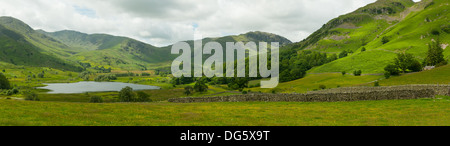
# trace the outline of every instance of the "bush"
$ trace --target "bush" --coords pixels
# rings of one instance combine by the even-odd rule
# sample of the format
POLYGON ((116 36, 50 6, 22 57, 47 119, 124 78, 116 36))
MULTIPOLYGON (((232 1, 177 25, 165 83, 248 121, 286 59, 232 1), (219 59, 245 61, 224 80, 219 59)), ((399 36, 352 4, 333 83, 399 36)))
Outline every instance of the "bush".
POLYGON ((124 102, 132 102, 136 101, 135 96, 134 92, 133 94, 133 89, 131 87, 127 86, 124 89, 123 87, 119 93, 119 101, 124 102))
POLYGON ((319 85, 319 89, 323 89, 321 90, 326 89, 326 86, 324 85, 319 85))
POLYGON ((242 94, 247 94, 248 92, 244 90, 243 92, 242 90, 242 94))
POLYGON ((346 71, 343 71, 341 72, 343 76, 346 74, 346 71))
POLYGON ((361 76, 362 75, 362 71, 360 70, 355 71, 357 70, 354 71, 354 76, 361 76))
POLYGON ((140 92, 137 92, 137 98, 139 99, 136 99, 140 102, 151 102, 152 101, 149 97, 149 95, 142 91, 138 91, 140 92))
POLYGON ((188 96, 192 94, 193 90, 194 89, 190 86, 186 86, 185 89, 184 95, 185 93, 186 95, 187 96, 188 96))
POLYGON ((348 54, 349 53, 345 50, 343 51, 339 54, 339 58, 343 58, 347 56, 348 54))
POLYGON ((99 96, 94 96, 90 97, 90 103, 103 103, 103 98, 99 96))
POLYGON ((194 90, 197 92, 206 92, 208 88, 208 87, 205 83, 204 81, 200 80, 199 81, 198 80, 194 86, 194 90))
POLYGON ((366 50, 366 48, 364 46, 361 50, 361 52, 365 52, 366 50))
POLYGON ((0 73, 0 89, 11 89, 11 86, 9 81, 3 73, 0 73))
POLYGON ((44 78, 44 74, 45 76, 44 72, 42 72, 38 74, 37 77, 40 78, 44 78))
POLYGON ((399 75, 400 73, 400 72, 397 66, 392 64, 387 65, 384 69, 386 72, 387 73, 389 73, 389 75, 399 75))
POLYGON ((431 32, 432 35, 440 35, 440 33, 438 29, 433 29, 431 32))
POLYGON ((386 79, 389 79, 391 75, 389 72, 385 72, 384 75, 386 79))
POLYGON ((385 44, 389 42, 390 40, 389 41, 388 37, 384 36, 381 41, 383 45, 384 44, 385 44))
POLYGON ((443 66, 448 64, 448 62, 447 61, 443 61, 441 62, 437 64, 436 63, 436 67, 438 67, 443 66))
POLYGON ((442 27, 442 31, 447 32, 445 33, 450 33, 450 25, 447 25, 442 27))
POLYGON ((25 100, 34 101, 40 101, 40 99, 39 99, 37 94, 33 92, 27 92, 25 95, 25 100))
POLYGON ((376 87, 380 86, 378 81, 375 81, 374 84, 375 88, 376 87))

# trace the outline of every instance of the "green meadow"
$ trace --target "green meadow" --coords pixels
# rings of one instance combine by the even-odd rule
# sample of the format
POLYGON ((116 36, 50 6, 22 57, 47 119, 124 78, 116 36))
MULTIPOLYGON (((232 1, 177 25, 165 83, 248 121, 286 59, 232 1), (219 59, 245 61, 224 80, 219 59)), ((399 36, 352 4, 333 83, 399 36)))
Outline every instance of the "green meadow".
POLYGON ((177 126, 265 126, 269 125, 278 126, 322 126, 345 125, 352 126, 387 125, 391 126, 432 125, 450 125, 450 97, 446 96, 439 96, 435 99, 399 100, 371 101, 342 102, 308 103, 270 102, 210 103, 195 103, 183 104, 162 102, 146 103, 104 103, 100 104, 86 103, 51 102, 36 102, 30 101, 0 100, 0 112, 0 125, 5 125, 12 126, 16 125, 53 126, 58 125, 71 126, 75 125, 100 126, 177 126))

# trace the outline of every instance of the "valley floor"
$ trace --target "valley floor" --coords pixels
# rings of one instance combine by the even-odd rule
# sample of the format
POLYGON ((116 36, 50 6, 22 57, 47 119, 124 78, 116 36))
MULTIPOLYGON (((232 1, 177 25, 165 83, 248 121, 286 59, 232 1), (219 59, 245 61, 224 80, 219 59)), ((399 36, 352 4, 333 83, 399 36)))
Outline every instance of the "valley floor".
POLYGON ((325 125, 393 125, 397 126, 402 125, 450 125, 450 97, 446 96, 437 96, 437 99, 393 100, 371 101, 343 102, 320 102, 314 103, 292 102, 252 102, 230 103, 196 103, 182 104, 162 102, 144 103, 105 103, 101 104, 57 102, 40 102, 0 99, 0 125, 28 125, 32 126, 39 125, 85 125, 89 126, 108 125, 132 126, 136 125, 165 126, 177 126, 182 125, 193 126, 213 126, 217 125, 222 126, 268 126, 325 125))

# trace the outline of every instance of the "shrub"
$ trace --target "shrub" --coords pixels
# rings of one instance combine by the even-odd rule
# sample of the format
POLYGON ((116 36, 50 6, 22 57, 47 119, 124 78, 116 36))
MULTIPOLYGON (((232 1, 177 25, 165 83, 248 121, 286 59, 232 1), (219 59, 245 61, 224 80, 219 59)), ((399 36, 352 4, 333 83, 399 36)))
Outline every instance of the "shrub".
POLYGON ((137 92, 137 97, 138 99, 137 100, 141 102, 151 102, 152 101, 149 97, 149 95, 142 91, 138 91, 140 92, 137 92))
POLYGON ((432 35, 440 35, 440 33, 438 29, 433 29, 431 32, 432 35))
POLYGON ((381 41, 383 45, 384 44, 385 44, 389 42, 390 40, 389 41, 388 37, 384 36, 381 41))
POLYGON ((361 76, 362 75, 362 71, 360 70, 355 71, 357 70, 354 71, 354 76, 361 76))
POLYGON ((188 96, 192 94, 193 90, 194 89, 190 86, 186 86, 185 89, 184 95, 185 93, 186 95, 187 96, 188 96))
POLYGON ((37 77, 40 78, 44 78, 44 72, 42 72, 38 74, 37 77))
POLYGON ((25 95, 25 100, 34 101, 40 101, 40 99, 39 99, 37 94, 33 92, 27 92, 25 95))
POLYGON ((90 98, 90 103, 103 103, 103 101, 102 97, 98 96, 93 96, 91 97, 90 98))
POLYGON ((343 76, 346 74, 346 71, 343 71, 341 72, 343 76))
POLYGON ((442 31, 447 32, 445 33, 450 33, 450 25, 447 25, 442 27, 442 31))
POLYGON ((390 74, 388 75, 399 75, 400 73, 400 71, 399 71, 397 66, 393 64, 391 64, 387 65, 384 69, 386 71, 385 76, 387 72, 388 73, 390 74))
POLYGON ((9 81, 3 73, 0 73, 0 89, 11 89, 11 86, 9 81))
POLYGON ((361 52, 367 51, 366 50, 366 48, 364 46, 361 50, 361 52))
POLYGON ((326 86, 324 85, 319 85, 319 89, 323 89, 321 90, 326 89, 326 86))
POLYGON ((127 86, 123 88, 122 88, 120 92, 119 93, 119 101, 124 102, 132 102, 136 101, 135 96, 134 92, 133 94, 133 89, 131 87, 127 86))
POLYGON ((399 53, 401 54, 397 54, 397 58, 395 58, 394 63, 397 68, 401 71, 403 72, 407 72, 408 70, 413 71, 420 71, 421 69, 421 64, 416 60, 412 54, 406 53, 399 53))
POLYGON ((389 79, 391 75, 389 72, 385 72, 384 75, 386 79, 389 79))
POLYGON ((448 64, 448 62, 447 61, 443 61, 441 62, 437 64, 436 63, 436 67, 438 67, 443 66, 448 64))
POLYGON ((206 92, 208 88, 208 87, 205 83, 204 81, 200 80, 199 81, 198 80, 194 86, 194 90, 197 92, 206 92))
POLYGON ((374 84, 375 88, 376 87, 380 86, 378 81, 375 81, 374 84))
POLYGON ((242 90, 242 94, 247 94, 248 92, 244 90, 243 92, 242 90))
POLYGON ((345 50, 343 51, 339 54, 339 58, 343 58, 347 56, 348 54, 349 53, 345 50))

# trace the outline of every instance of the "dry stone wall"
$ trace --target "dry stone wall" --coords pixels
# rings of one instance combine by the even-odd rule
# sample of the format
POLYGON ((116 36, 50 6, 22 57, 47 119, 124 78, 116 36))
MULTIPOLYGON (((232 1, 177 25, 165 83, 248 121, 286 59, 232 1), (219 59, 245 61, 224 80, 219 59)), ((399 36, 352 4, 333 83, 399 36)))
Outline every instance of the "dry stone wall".
POLYGON ((404 99, 433 98, 436 94, 435 90, 429 89, 407 89, 389 90, 385 90, 362 91, 342 92, 334 92, 322 93, 318 92, 314 93, 298 94, 256 94, 234 95, 227 96, 209 97, 197 97, 177 98, 169 99, 169 102, 182 103, 205 102, 250 102, 254 101, 263 102, 328 102, 349 101, 372 100, 381 100, 404 99))

